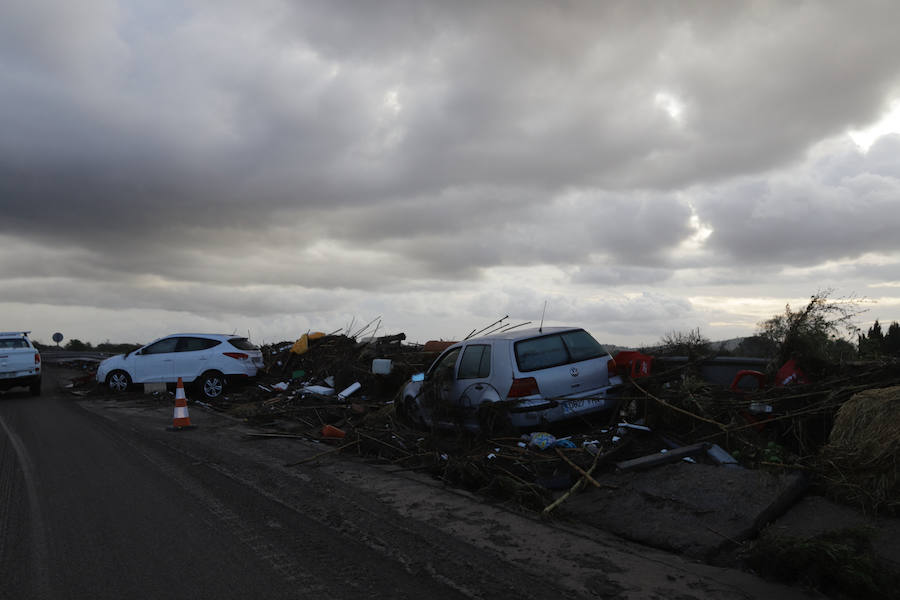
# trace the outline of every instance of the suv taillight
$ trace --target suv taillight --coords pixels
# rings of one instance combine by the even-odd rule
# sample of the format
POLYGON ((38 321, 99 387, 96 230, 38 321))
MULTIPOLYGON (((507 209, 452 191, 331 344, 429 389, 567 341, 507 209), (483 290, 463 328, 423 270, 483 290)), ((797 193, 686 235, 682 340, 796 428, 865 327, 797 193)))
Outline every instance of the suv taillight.
POLYGON ((610 378, 618 375, 618 368, 614 358, 610 358, 607 363, 608 374, 610 378))
POLYGON ((39 353, 35 353, 34 357, 34 361, 35 365, 39 365, 41 361, 41 358, 39 353))
POLYGON ((249 358, 249 355, 244 353, 234 352, 224 352, 223 354, 232 358, 239 360, 245 360, 249 358))
POLYGON ((536 379, 532 377, 526 378, 514 379, 507 395, 508 398, 519 398, 537 394, 540 393, 536 379))

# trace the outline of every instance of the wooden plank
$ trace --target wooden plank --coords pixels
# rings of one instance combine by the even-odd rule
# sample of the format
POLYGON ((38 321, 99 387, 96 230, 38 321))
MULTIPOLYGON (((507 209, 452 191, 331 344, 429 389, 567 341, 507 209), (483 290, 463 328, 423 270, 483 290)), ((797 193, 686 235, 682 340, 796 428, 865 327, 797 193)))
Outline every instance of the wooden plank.
POLYGON ((638 470, 676 462, 688 456, 706 451, 710 444, 706 442, 690 445, 629 460, 616 463, 617 470, 638 470))

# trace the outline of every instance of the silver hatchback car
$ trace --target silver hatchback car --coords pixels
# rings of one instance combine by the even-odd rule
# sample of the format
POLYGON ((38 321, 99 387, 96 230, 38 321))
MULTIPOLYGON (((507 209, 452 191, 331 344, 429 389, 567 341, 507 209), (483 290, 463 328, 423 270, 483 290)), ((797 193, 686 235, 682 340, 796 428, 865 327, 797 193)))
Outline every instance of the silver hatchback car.
POLYGON ((493 432, 506 427, 528 428, 615 408, 615 390, 623 382, 616 372, 615 362, 603 347, 584 329, 572 327, 544 327, 500 333, 464 341, 449 347, 438 357, 425 373, 416 375, 404 387, 398 409, 408 419, 421 425, 448 428, 460 427, 473 431, 493 432))

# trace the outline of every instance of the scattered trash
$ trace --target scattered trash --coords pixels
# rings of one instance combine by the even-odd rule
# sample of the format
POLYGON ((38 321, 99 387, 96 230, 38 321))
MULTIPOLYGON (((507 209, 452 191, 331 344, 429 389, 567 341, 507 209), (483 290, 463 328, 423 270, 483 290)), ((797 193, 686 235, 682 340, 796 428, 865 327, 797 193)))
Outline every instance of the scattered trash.
POLYGON ((326 425, 322 427, 321 433, 322 437, 327 438, 344 438, 346 434, 344 431, 338 428, 331 425, 326 425))
POLYGON ((358 382, 356 382, 346 388, 338 394, 339 399, 343 400, 357 391, 361 388, 361 384, 358 382))
POLYGON ((557 440, 552 434, 545 432, 535 432, 522 437, 527 443, 528 447, 543 450, 554 446, 557 440))

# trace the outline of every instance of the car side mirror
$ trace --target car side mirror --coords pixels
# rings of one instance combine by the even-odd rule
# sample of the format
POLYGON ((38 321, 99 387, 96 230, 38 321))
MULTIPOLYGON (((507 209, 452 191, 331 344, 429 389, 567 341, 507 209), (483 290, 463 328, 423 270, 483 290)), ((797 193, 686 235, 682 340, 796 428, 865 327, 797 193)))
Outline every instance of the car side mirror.
POLYGON ((414 382, 421 382, 425 380, 425 373, 417 373, 412 376, 411 380, 414 382))

